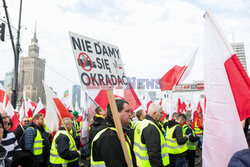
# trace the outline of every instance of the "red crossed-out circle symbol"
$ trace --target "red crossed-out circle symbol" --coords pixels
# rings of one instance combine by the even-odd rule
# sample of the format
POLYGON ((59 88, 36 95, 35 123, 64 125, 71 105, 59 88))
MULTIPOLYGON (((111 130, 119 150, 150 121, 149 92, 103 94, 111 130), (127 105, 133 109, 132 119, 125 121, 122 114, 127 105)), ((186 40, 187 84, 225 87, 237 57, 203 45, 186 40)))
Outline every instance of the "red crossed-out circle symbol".
POLYGON ((93 66, 93 64, 90 58, 86 53, 82 52, 81 52, 78 57, 78 62, 81 67, 86 71, 91 71, 93 66))

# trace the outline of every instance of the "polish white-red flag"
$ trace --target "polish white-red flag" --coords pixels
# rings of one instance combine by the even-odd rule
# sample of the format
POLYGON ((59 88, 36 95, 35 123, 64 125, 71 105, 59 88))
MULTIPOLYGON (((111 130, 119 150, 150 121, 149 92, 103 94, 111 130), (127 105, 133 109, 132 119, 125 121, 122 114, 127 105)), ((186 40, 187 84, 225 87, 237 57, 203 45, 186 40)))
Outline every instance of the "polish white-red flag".
POLYGON ((52 90, 43 82, 46 95, 46 113, 45 118, 46 124, 50 132, 53 132, 58 130, 61 125, 61 121, 60 116, 62 119, 67 117, 69 118, 73 118, 72 117, 60 100, 56 96, 52 90))
POLYGON ((23 98, 21 107, 19 113, 19 121, 21 122, 23 118, 24 117, 28 117, 28 113, 29 109, 28 102, 26 99, 26 94, 24 90, 23 91, 23 98))
POLYGON ((30 98, 29 97, 27 102, 28 104, 28 110, 27 114, 29 118, 32 117, 33 113, 35 110, 37 106, 33 101, 32 102, 30 98))
POLYGON ((16 113, 15 111, 14 113, 14 109, 12 105, 9 97, 4 89, 0 83, 0 107, 7 112, 8 116, 10 116, 11 120, 13 123, 13 125, 11 129, 9 130, 13 131, 18 127, 20 122, 16 113))
POLYGON ((182 65, 176 65, 169 70, 159 81, 159 86, 160 84, 161 91, 170 90, 172 90, 174 87, 175 86, 184 81, 190 72, 192 68, 195 61, 196 55, 198 48, 197 48, 192 56, 189 61, 186 61, 186 64, 182 65))
POLYGON ((39 96, 39 101, 35 110, 33 116, 39 113, 42 113, 44 116, 45 118, 46 112, 44 106, 39 96))
MULTIPOLYGON (((129 82, 129 87, 126 89, 121 89, 114 91, 114 97, 126 100, 129 104, 132 113, 136 109, 141 106, 141 102, 140 101, 131 84, 129 82)), ((94 91, 89 91, 88 93, 91 98, 94 99, 95 102, 105 110, 106 110, 108 103, 109 103, 108 98, 106 91, 107 90, 102 90, 98 91, 92 90, 94 91)))
POLYGON ((226 167, 230 159, 234 153, 240 150, 248 148, 241 123, 242 120, 250 116, 250 80, 228 41, 226 39, 221 29, 212 15, 210 11, 206 11, 204 16, 205 20, 204 39, 204 61, 205 67, 204 82, 206 98, 206 112, 204 115, 204 122, 202 158, 202 165, 205 167, 217 166, 222 167, 226 167))

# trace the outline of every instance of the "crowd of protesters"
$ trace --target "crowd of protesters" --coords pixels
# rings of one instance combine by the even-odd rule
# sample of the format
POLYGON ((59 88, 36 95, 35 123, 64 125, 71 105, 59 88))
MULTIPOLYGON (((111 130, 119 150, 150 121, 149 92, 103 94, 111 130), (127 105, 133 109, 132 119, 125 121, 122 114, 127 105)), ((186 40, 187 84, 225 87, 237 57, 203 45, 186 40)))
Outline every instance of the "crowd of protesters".
MULTIPOLYGON (((12 132, 9 130, 12 126, 10 118, 5 111, 1 111, 0 120, 0 166, 8 166, 65 167, 91 166, 96 167, 106 166, 109 167, 126 167, 127 163, 117 131, 112 114, 110 104, 105 111, 99 105, 95 110, 96 114, 93 118, 93 122, 89 126, 89 138, 88 142, 82 145, 80 137, 82 126, 82 122, 77 111, 69 111, 73 118, 63 118, 60 129, 53 135, 48 132, 44 119, 44 115, 39 113, 33 116, 33 118, 23 117, 19 126, 12 132), (83 158, 90 162, 86 164, 82 163, 83 158)), ((124 134, 125 141, 131 165, 135 167, 146 167, 150 166, 157 167, 194 167, 197 148, 202 149, 203 123, 203 116, 201 112, 195 110, 193 120, 188 114, 178 113, 172 113, 172 119, 169 120, 169 115, 163 118, 163 111, 159 104, 152 103, 148 108, 147 113, 143 110, 139 110, 131 114, 128 102, 122 99, 115 99, 119 116, 124 134)), ((243 152, 239 152, 231 159, 230 163, 233 164, 239 161, 239 156, 243 152)), ((249 153, 249 150, 244 151, 249 153)))

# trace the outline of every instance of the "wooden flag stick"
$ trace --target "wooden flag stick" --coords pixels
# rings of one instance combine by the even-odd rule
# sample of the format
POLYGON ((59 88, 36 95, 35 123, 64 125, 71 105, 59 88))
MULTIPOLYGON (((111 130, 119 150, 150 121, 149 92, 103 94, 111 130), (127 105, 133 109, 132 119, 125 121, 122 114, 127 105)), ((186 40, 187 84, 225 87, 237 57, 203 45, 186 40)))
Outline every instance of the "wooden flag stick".
POLYGON ((109 102, 110 105, 113 118, 117 132, 119 140, 120 140, 123 151, 128 167, 132 167, 132 166, 128 152, 128 150, 126 146, 123 130, 121 124, 118 113, 117 106, 115 102, 114 93, 113 95, 113 90, 106 90, 109 102))

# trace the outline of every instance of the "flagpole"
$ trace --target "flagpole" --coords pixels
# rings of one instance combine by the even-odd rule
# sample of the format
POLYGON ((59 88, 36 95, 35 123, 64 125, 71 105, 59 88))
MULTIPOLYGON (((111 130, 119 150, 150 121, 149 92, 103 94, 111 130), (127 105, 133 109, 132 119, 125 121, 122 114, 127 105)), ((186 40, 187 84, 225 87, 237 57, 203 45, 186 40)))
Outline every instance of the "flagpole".
POLYGON ((205 19, 206 15, 210 18, 210 19, 214 25, 219 35, 222 39, 224 43, 228 50, 229 51, 231 52, 231 56, 232 55, 234 54, 234 50, 232 48, 230 44, 226 38, 220 27, 214 17, 209 9, 208 8, 203 16, 205 19))

